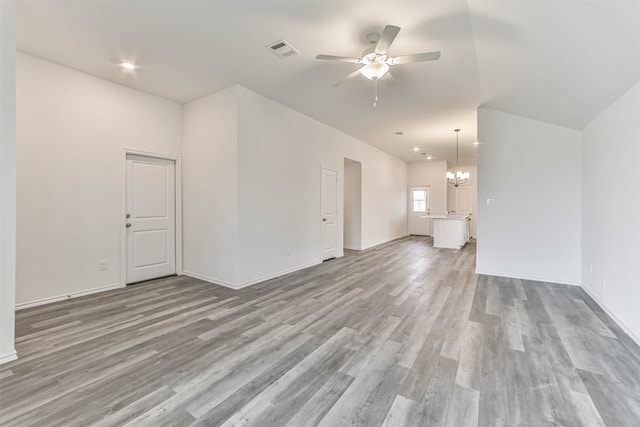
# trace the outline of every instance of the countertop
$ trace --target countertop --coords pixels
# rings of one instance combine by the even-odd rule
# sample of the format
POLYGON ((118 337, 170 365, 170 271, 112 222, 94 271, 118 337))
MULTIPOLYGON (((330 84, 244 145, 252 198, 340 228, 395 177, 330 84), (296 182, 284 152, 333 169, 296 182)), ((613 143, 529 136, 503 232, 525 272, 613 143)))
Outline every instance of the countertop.
POLYGON ((428 218, 435 219, 456 220, 461 220, 468 219, 470 215, 427 215, 426 217, 428 218))

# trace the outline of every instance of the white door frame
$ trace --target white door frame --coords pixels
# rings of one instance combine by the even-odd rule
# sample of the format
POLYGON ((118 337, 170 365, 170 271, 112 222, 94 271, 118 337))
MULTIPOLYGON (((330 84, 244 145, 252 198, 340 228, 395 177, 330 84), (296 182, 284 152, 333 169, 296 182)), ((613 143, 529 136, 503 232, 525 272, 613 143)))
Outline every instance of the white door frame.
POLYGON ((126 176, 127 154, 136 155, 174 161, 175 165, 175 233, 176 275, 183 275, 182 244, 182 200, 181 191, 182 187, 181 182, 181 157, 172 155, 161 154, 126 148, 123 149, 121 168, 121 187, 120 230, 120 287, 127 287, 127 251, 126 224, 126 176))
MULTIPOLYGON (((414 214, 413 209, 413 197, 412 190, 415 188, 425 188, 427 192, 426 209, 425 216, 429 216, 431 207, 431 188, 430 184, 428 185, 409 185, 407 193, 408 197, 407 210, 407 231, 410 236, 411 223, 410 225, 412 215, 414 214)), ((427 221, 430 221, 429 232, 428 236, 433 237, 433 220, 427 218, 427 221)))

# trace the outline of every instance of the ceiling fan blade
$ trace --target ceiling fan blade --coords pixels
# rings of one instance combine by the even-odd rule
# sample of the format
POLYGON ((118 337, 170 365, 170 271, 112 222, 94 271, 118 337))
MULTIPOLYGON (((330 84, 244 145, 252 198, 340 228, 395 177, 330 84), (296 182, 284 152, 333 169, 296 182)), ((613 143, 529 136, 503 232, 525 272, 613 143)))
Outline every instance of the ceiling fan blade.
POLYGON ((321 60, 325 60, 342 62, 355 63, 359 63, 361 59, 355 58, 338 56, 328 55, 318 55, 317 54, 316 59, 321 60))
POLYGON ((429 61, 438 60, 441 54, 440 50, 435 52, 431 52, 414 54, 395 57, 387 59, 390 65, 396 65, 409 63, 429 61))
POLYGON ((375 53, 380 54, 386 54, 387 51, 397 35, 400 31, 400 27, 390 25, 386 25, 375 48, 375 53))
POLYGON ((348 80, 352 79, 356 77, 360 74, 360 69, 358 69, 353 72, 349 74, 342 79, 332 85, 332 87, 338 87, 340 86, 348 80))

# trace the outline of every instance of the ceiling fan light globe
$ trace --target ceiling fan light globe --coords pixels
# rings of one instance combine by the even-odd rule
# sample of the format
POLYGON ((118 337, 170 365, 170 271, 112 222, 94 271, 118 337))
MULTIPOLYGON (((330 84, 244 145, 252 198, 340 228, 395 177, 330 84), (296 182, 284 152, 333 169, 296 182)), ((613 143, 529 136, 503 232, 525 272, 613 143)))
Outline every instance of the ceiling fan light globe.
POLYGON ((364 66, 359 70, 360 74, 370 80, 374 79, 378 79, 382 77, 387 73, 389 69, 389 65, 383 62, 377 62, 375 63, 371 63, 364 66))

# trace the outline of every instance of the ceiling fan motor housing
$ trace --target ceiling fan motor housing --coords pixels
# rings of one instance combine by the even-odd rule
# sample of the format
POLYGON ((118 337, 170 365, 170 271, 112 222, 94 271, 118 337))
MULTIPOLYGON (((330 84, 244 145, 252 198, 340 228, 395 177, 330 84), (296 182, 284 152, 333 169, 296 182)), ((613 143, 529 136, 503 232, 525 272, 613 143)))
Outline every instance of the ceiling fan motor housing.
POLYGON ((362 58, 360 62, 364 64, 379 63, 387 62, 386 61, 387 57, 386 54, 378 54, 373 51, 373 47, 363 52, 363 54, 362 58))

